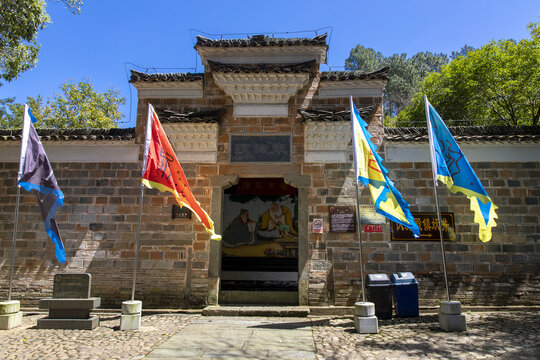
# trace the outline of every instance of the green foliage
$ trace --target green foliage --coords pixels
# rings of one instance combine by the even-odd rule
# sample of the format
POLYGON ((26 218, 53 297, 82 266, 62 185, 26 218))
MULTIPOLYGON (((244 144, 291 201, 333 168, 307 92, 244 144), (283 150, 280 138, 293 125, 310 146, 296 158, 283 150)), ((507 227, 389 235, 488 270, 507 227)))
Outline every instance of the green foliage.
MULTIPOLYGON (((62 92, 55 95, 53 99, 48 98, 45 105, 41 96, 34 98, 28 97, 27 102, 37 120, 36 127, 49 128, 110 128, 117 127, 123 116, 118 107, 126 102, 125 97, 119 97, 119 91, 111 88, 103 93, 95 92, 92 84, 88 81, 82 81, 78 83, 65 83, 60 86, 62 92)), ((24 105, 15 103, 13 98, 0 100, 0 128, 20 128, 22 124, 24 105)))
POLYGON ((441 67, 448 62, 448 57, 443 54, 436 54, 428 52, 421 52, 416 54, 409 59, 406 54, 396 54, 386 57, 372 49, 357 45, 351 52, 349 57, 345 63, 347 69, 352 70, 358 70, 368 72, 376 70, 386 66, 390 66, 389 81, 386 87, 383 101, 383 105, 386 116, 394 116, 405 107, 410 104, 410 100, 414 93, 418 90, 418 86, 422 79, 429 73, 435 71, 440 71, 441 67))
MULTIPOLYGON (((50 18, 46 10, 46 3, 42 0, 0 0, 0 80, 11 81, 16 78, 19 74, 35 66, 37 62, 40 46, 37 42, 37 34, 50 22, 50 18)), ((72 13, 79 13, 82 0, 61 0, 72 13)))
POLYGON ((442 69, 441 73, 432 73, 421 83, 419 91, 414 95, 411 105, 398 114, 392 124, 399 126, 425 126, 424 93, 446 122, 455 122, 455 125, 485 124, 514 125, 538 125, 540 113, 540 23, 529 24, 531 38, 519 41, 509 40, 492 41, 478 49, 457 57, 442 69))

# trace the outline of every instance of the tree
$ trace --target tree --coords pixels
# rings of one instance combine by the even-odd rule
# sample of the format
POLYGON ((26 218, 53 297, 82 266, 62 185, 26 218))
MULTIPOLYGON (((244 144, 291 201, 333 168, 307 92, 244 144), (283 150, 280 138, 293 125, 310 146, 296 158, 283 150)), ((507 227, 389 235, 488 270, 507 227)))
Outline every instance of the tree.
POLYGON ((538 125, 540 116, 540 23, 532 23, 528 26, 532 38, 519 41, 509 40, 492 41, 476 50, 467 51, 466 56, 458 56, 442 69, 441 73, 432 73, 421 83, 419 92, 413 97, 411 105, 401 112, 395 119, 395 125, 406 126, 421 123, 425 124, 424 103, 424 93, 443 118, 460 125, 477 124, 520 125, 538 125))
POLYGON ((386 116, 394 116, 409 104, 412 96, 418 89, 419 84, 424 77, 429 73, 435 71, 440 71, 443 65, 448 62, 448 58, 444 53, 436 54, 429 52, 421 52, 408 59, 406 54, 395 54, 389 57, 385 57, 378 51, 358 45, 351 51, 349 58, 346 59, 345 63, 347 70, 357 70, 368 72, 376 70, 386 66, 390 66, 389 77, 389 81, 386 87, 384 97, 384 110, 386 116))
MULTIPOLYGON (((92 84, 88 81, 81 81, 75 84, 69 82, 59 86, 63 93, 55 94, 53 99, 48 98, 45 105, 42 98, 39 94, 36 98, 28 97, 27 102, 37 120, 36 127, 49 128, 108 128, 117 127, 123 116, 118 107, 126 102, 125 97, 119 97, 119 91, 112 88, 103 93, 95 92, 92 84)), ((15 104, 13 99, 4 99, 0 104, 0 128, 21 128, 25 104, 15 104), (9 113, 6 108, 9 108, 9 113)))
MULTIPOLYGON (((39 52, 40 46, 37 42, 37 36, 39 31, 43 29, 51 19, 46 11, 46 3, 42 0, 0 0, 0 80, 3 79, 8 82, 13 80, 21 73, 35 66, 39 52)), ((72 13, 80 13, 80 7, 83 3, 82 0, 61 0, 72 13)))

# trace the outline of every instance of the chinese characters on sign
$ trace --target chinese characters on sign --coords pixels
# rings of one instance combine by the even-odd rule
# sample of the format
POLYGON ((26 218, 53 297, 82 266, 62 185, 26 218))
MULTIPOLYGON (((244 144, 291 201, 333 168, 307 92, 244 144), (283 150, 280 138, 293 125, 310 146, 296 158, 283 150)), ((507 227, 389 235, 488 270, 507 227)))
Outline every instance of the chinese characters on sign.
MULTIPOLYGON (((419 239, 415 239, 411 231, 407 228, 398 223, 391 222, 391 226, 392 230, 391 235, 391 241, 402 240, 410 241, 419 240, 431 240, 435 241, 440 240, 439 229, 439 221, 436 213, 412 213, 412 214, 417 225, 419 226, 421 235, 419 239)), ((455 234, 454 213, 441 213, 442 228, 443 240, 455 240, 455 234)))
POLYGON ((329 209, 330 231, 333 232, 356 232, 355 216, 355 212, 354 207, 350 206, 330 206, 329 209))
POLYGON ((270 136, 266 135, 255 136, 237 135, 231 135, 231 139, 230 143, 231 149, 231 162, 291 162, 291 137, 288 135, 274 135, 270 136))

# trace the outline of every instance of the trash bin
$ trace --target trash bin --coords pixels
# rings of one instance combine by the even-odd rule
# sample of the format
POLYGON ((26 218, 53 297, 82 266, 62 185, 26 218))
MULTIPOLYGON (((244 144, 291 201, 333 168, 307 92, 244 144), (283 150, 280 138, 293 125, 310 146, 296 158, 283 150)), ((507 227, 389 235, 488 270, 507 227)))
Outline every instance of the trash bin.
POLYGON ((415 317, 419 316, 418 286, 418 282, 411 272, 399 272, 401 273, 392 274, 391 278, 394 292, 394 300, 397 317, 415 317))
POLYGON ((375 315, 380 319, 392 319, 392 285, 389 277, 385 274, 368 274, 367 289, 367 295, 368 301, 374 303, 375 307, 375 315))

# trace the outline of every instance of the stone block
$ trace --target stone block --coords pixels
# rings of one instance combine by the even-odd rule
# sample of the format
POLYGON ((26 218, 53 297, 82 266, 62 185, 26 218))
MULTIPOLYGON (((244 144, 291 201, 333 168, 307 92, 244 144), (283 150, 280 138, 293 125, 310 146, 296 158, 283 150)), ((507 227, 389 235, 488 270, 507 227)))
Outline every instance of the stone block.
POLYGON ((11 314, 16 313, 20 311, 20 302, 17 300, 11 300, 9 301, 4 301, 0 302, 0 315, 11 314))
POLYGON ((69 274, 71 273, 64 273, 54 275, 53 294, 53 298, 71 298, 84 299, 90 297, 91 279, 91 274, 85 273, 69 274))
POLYGON ((101 304, 101 297, 92 297, 87 299, 75 299, 73 298, 69 299, 65 298, 61 299, 53 298, 46 298, 40 299, 39 304, 39 309, 86 309, 90 310, 99 307, 101 304))
POLYGON ((362 317, 370 317, 375 315, 375 308, 374 303, 368 302, 358 302, 356 303, 355 304, 355 316, 362 317))
POLYGON ((46 318, 38 319, 37 324, 37 329, 65 329, 72 330, 70 329, 83 330, 92 330, 96 328, 99 324, 99 316, 93 316, 87 319, 56 319, 46 318))
POLYGON ((18 311, 18 312, 7 314, 0 315, 0 330, 7 330, 20 326, 22 323, 22 312, 18 311))
POLYGON ((376 316, 360 317, 355 315, 354 320, 355 324, 355 328, 358 333, 365 334, 374 334, 378 333, 378 320, 376 316))
POLYGON ((125 315, 129 315, 140 314, 142 310, 142 302, 138 300, 129 300, 131 301, 126 301, 122 302, 122 314, 125 315))
POLYGON ((120 330, 124 331, 129 330, 137 330, 140 328, 141 322, 141 313, 136 314, 122 315, 121 314, 120 329, 120 330))
POLYGON ((441 301, 440 306, 440 313, 442 314, 453 315, 457 315, 461 314, 461 303, 458 301, 441 301))
POLYGON ((445 331, 449 332, 466 331, 467 329, 466 322, 466 318, 464 314, 456 315, 452 315, 440 313, 439 316, 439 320, 440 328, 445 331))

